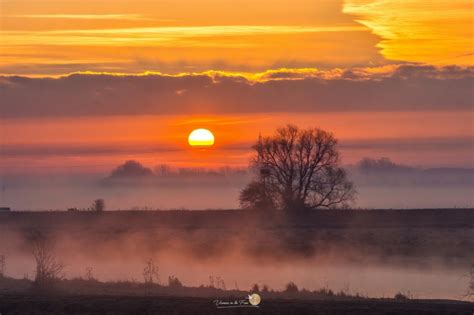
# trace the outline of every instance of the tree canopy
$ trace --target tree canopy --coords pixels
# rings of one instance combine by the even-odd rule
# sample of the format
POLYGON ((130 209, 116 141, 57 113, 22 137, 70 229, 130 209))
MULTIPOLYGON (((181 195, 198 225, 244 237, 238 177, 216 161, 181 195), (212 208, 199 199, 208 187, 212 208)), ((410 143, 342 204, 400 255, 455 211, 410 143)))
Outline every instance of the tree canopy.
POLYGON ((355 192, 353 184, 349 181, 343 168, 339 166, 339 154, 336 148, 337 140, 333 134, 318 128, 300 129, 294 125, 288 125, 278 129, 273 136, 261 137, 253 147, 255 151, 251 164, 255 177, 240 194, 240 203, 243 208, 268 209, 283 209, 287 210, 347 207, 354 200, 355 192))

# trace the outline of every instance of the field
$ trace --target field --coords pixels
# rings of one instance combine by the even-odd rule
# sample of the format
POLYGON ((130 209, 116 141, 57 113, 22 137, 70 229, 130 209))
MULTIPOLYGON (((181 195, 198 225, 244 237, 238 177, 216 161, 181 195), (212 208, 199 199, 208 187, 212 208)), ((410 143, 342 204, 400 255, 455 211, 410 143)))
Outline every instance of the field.
POLYGON ((324 210, 290 215, 279 212, 255 212, 238 210, 180 211, 108 211, 104 213, 78 212, 22 212, 0 213, 1 245, 5 247, 11 246, 9 236, 14 235, 20 238, 20 242, 26 241, 31 232, 37 231, 59 239, 71 239, 82 247, 93 247, 112 246, 123 240, 137 240, 136 246, 158 251, 171 243, 185 241, 184 247, 198 255, 212 255, 220 252, 223 246, 228 247, 232 242, 245 243, 243 250, 249 254, 267 258, 274 256, 284 256, 288 253, 304 257, 319 254, 328 254, 338 248, 347 249, 337 255, 368 254, 377 258, 418 256, 427 257, 434 257, 454 262, 473 262, 474 255, 474 211, 470 209, 422 210, 358 210, 328 211, 324 210))
POLYGON ((7 257, 6 277, 0 283, 0 314, 11 314, 245 314, 249 313, 278 314, 473 314, 474 305, 461 296, 467 289, 464 277, 474 260, 474 211, 470 209, 419 209, 415 210, 362 210, 316 211, 307 213, 257 212, 237 210, 179 211, 107 211, 102 213, 82 212, 13 212, 0 214, 0 253, 7 257), (63 279, 50 292, 34 289, 33 275, 34 265, 30 250, 31 236, 39 233, 54 242, 57 257, 65 261, 68 267, 63 279), (359 286, 353 290, 333 288, 334 292, 319 285, 321 276, 333 280, 324 268, 341 263, 348 264, 357 271, 374 267, 374 278, 369 281, 374 290, 370 291, 359 286), (251 292, 252 283, 270 284, 268 292, 262 293, 263 301, 259 308, 217 309, 213 303, 215 299, 242 297, 251 292), (140 279, 144 261, 150 257, 157 260, 163 280, 147 287, 140 279), (416 278, 417 274, 428 273, 434 282, 425 283, 426 293, 441 287, 433 296, 410 294, 411 285, 423 278, 416 278), (389 289, 391 285, 380 277, 379 265, 394 274, 392 279, 407 292, 396 299, 389 289), (164 281, 167 275, 176 275, 185 285, 173 288, 164 281), (295 281, 299 287, 295 293, 280 288, 289 281, 295 281), (85 279, 83 271, 88 266, 94 267, 94 274, 85 279), (453 274, 454 283, 445 280, 442 273, 453 274), (408 270, 405 281, 396 282, 408 270), (212 270, 220 277, 210 280, 212 270), (387 295, 373 294, 387 289, 387 295), (460 293, 450 292, 452 284, 460 293))

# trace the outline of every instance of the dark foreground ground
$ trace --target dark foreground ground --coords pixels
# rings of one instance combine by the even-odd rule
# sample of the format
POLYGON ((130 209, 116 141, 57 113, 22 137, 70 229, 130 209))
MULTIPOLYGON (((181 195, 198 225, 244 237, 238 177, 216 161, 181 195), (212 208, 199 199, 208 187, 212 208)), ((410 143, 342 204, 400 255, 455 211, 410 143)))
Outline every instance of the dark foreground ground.
POLYGON ((292 300, 264 300, 257 308, 253 307, 218 309, 211 298, 176 297, 153 296, 147 297, 115 296, 56 296, 20 295, 0 295, 0 311, 1 315, 20 314, 56 314, 60 315, 65 314, 171 314, 179 315, 184 314, 291 314, 299 315, 312 314, 461 314, 472 315, 474 311, 474 303, 454 301, 436 300, 408 300, 404 301, 375 299, 359 300, 334 300, 314 301, 292 300))

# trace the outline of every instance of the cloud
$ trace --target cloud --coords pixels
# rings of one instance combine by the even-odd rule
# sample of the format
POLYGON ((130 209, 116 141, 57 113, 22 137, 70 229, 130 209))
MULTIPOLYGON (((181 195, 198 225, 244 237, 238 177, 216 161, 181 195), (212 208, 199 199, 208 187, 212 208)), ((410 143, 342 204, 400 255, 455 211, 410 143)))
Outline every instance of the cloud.
POLYGON ((8 15, 4 17, 9 18, 17 18, 40 19, 75 19, 96 20, 140 20, 146 20, 150 19, 138 14, 27 14, 25 15, 8 15))
POLYGON ((460 110, 471 109, 474 96, 473 83, 474 67, 438 67, 418 65, 394 65, 375 68, 359 68, 326 70, 310 69, 287 69, 271 70, 260 73, 245 73, 212 71, 171 75, 159 73, 126 74, 114 73, 76 73, 66 76, 33 78, 21 76, 0 76, 2 114, 4 118, 25 117, 51 117, 117 115, 208 114, 237 113, 292 112, 359 111, 366 110, 389 111, 460 110))
MULTIPOLYGON (((126 144, 122 143, 72 144, 66 144, 62 143, 56 144, 38 144, 32 143, 10 144, 3 145, 2 154, 3 158, 21 158, 25 157, 44 158, 53 157, 104 156, 160 154, 172 152, 179 153, 185 150, 181 147, 167 143, 152 141, 154 142, 132 143, 126 144)), ((439 151, 472 150, 474 146, 473 137, 424 137, 422 138, 356 139, 341 139, 339 146, 344 151, 349 152, 353 150, 382 150, 386 152, 394 151, 399 152, 439 151)), ((234 143, 224 144, 220 144, 219 150, 229 152, 249 152, 255 141, 253 140, 234 143)))
POLYGON ((375 34, 382 39, 377 45, 384 57, 390 60, 402 60, 410 62, 424 62, 436 64, 448 64, 452 63, 468 65, 473 65, 473 28, 472 1, 468 0, 434 1, 410 1, 388 0, 344 0, 343 12, 355 16, 357 22, 368 27, 375 34))
MULTIPOLYGON (((2 32, 3 45, 39 45, 52 42, 61 43, 62 46, 69 45, 75 46, 79 45, 105 46, 139 46, 150 47, 154 46, 165 47, 187 47, 200 46, 219 48, 223 45, 234 47, 249 46, 242 41, 227 43, 222 41, 210 42, 205 40, 210 37, 233 37, 271 35, 290 35, 324 33, 355 32, 366 32, 368 28, 358 25, 320 26, 267 25, 208 25, 204 26, 168 26, 98 29, 50 30, 33 32, 29 31, 6 31, 2 32)), ((82 17, 79 15, 65 15, 69 18, 82 17)), ((87 18, 100 18, 100 16, 86 15, 87 18)), ((53 17, 53 14, 39 17, 53 17)))

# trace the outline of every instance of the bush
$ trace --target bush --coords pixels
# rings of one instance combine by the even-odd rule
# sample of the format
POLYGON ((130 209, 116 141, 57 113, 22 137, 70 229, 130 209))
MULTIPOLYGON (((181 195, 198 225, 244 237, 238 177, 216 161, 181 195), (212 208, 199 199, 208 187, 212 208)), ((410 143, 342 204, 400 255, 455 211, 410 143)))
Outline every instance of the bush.
POLYGON ((168 287, 175 288, 179 287, 183 287, 183 285, 181 281, 176 277, 173 275, 168 277, 168 287))
POLYGON ((288 293, 295 293, 299 292, 299 290, 297 286, 294 282, 290 282, 286 285, 285 292, 288 293))
POLYGON ((5 277, 6 261, 6 256, 4 255, 0 255, 0 278, 1 278, 5 277))
POLYGON ((143 272, 144 281, 146 284, 150 284, 159 283, 159 280, 158 267, 152 259, 151 259, 146 262, 143 272))
POLYGON ((95 199, 91 207, 91 210, 97 212, 103 212, 105 209, 105 203, 104 199, 95 199))
POLYGON ((409 298, 404 294, 400 292, 399 292, 395 294, 394 299, 397 300, 408 300, 409 298))
POLYGON ((252 292, 256 293, 260 292, 260 288, 258 284, 256 283, 252 286, 251 291, 252 292))
POLYGON ((62 273, 65 266, 60 260, 58 260, 55 254, 53 243, 43 235, 40 233, 35 233, 31 239, 33 247, 33 254, 36 263, 35 286, 39 288, 47 288, 51 286, 54 281, 64 278, 62 273))

